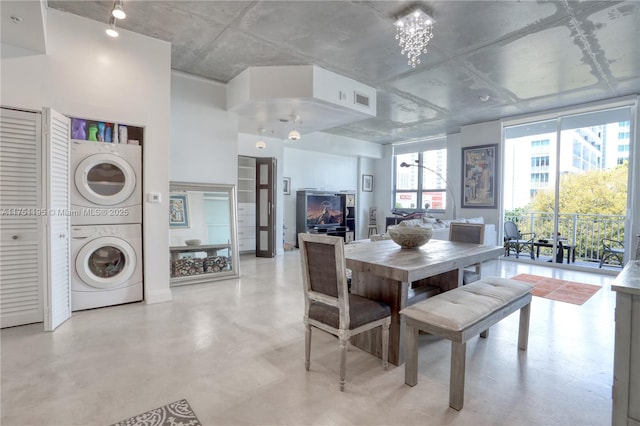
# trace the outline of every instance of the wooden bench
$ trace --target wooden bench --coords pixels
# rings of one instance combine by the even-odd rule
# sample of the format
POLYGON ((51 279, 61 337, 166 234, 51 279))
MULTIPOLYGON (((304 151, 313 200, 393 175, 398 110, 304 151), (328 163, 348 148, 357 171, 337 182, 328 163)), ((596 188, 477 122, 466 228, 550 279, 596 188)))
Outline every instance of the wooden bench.
POLYGON ((527 350, 531 295, 532 287, 525 283, 509 279, 496 277, 488 277, 467 285, 437 295, 415 304, 400 311, 405 317, 406 330, 405 335, 405 383, 410 386, 417 385, 418 347, 419 330, 451 340, 451 361, 449 406, 457 410, 462 409, 464 401, 464 383, 465 377, 466 343, 469 339, 479 334, 486 338, 490 327, 520 308, 520 314, 518 348, 523 351, 527 350))

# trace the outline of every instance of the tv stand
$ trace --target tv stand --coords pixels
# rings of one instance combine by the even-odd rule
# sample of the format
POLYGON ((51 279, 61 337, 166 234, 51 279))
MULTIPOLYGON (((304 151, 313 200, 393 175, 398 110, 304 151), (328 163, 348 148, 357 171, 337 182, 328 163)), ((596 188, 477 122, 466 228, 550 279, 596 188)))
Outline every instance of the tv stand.
MULTIPOLYGON (((355 239, 356 221, 355 215, 356 213, 355 206, 355 193, 345 192, 337 192, 305 191, 297 191, 296 218, 296 235, 300 233, 310 233, 323 234, 342 237, 347 244, 355 239), (332 205, 331 212, 327 216, 331 221, 336 220, 335 224, 329 221, 319 224, 318 219, 319 215, 317 209, 317 205, 320 200, 325 200, 332 205)), ((298 243, 296 237, 296 247, 299 247, 298 243)))

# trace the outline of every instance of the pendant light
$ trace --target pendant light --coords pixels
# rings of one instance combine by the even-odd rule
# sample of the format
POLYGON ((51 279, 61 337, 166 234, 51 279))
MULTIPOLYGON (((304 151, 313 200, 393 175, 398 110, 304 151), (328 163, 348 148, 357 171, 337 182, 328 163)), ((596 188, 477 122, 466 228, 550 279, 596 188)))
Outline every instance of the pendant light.
POLYGON ((116 19, 124 19, 126 18, 126 14, 123 8, 122 0, 115 0, 113 8, 111 12, 112 16, 116 19))
POLYGON ((119 34, 117 30, 116 29, 115 23, 116 19, 113 17, 111 17, 110 20, 110 25, 105 31, 108 36, 115 38, 119 36, 119 34))
POLYGON ((300 117, 294 114, 289 115, 290 120, 293 122, 293 129, 289 132, 288 137, 289 140, 296 141, 300 139, 301 137, 300 133, 296 130, 295 125, 296 122, 299 118, 300 117))
POLYGON ((256 148, 261 149, 267 148, 266 147, 266 143, 263 139, 263 137, 265 130, 264 128, 260 128, 259 130, 260 134, 261 135, 259 139, 256 143, 256 148))

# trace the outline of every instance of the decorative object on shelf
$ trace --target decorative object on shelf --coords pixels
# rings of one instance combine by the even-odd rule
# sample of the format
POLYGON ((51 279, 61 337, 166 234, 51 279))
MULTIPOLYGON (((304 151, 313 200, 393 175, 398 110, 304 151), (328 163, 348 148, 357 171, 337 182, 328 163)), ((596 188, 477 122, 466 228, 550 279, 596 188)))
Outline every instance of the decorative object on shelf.
POLYGON ((373 190, 373 176, 371 175, 363 175, 362 178, 362 191, 365 192, 372 192, 373 190))
POLYGON ((86 140, 87 138, 86 120, 77 118, 71 118, 72 135, 72 139, 82 140, 86 140))
POLYGON ((293 129, 289 132, 288 137, 289 140, 296 141, 300 139, 301 137, 300 133, 296 130, 295 126, 295 122, 299 120, 299 116, 292 113, 289 117, 290 119, 293 123, 293 129))
POLYGON ((263 139, 263 137, 265 130, 264 128, 260 128, 259 130, 260 134, 260 138, 258 140, 255 145, 257 149, 262 149, 266 148, 266 143, 263 139))
POLYGON ((169 221, 170 227, 174 227, 189 228, 188 205, 188 199, 186 194, 170 194, 169 201, 169 221))
POLYGON ((433 231, 431 227, 404 225, 402 224, 406 222, 402 222, 397 225, 392 225, 387 228, 387 233, 393 241, 404 249, 413 249, 421 247, 429 241, 433 235, 433 231))
POLYGON ((486 145, 462 148, 462 180, 463 184, 462 203, 462 208, 495 208, 497 197, 496 191, 497 171, 497 144, 486 145))
POLYGON ((291 187, 290 189, 291 182, 291 178, 289 177, 283 177, 283 194, 288 195, 292 194, 291 193, 291 187))
POLYGON ((190 240, 185 240, 185 244, 188 246, 197 246, 201 245, 201 240, 199 239, 188 239, 190 240))
MULTIPOLYGON (((418 160, 414 161, 418 164, 409 164, 403 161, 400 165, 400 167, 419 167, 431 172, 437 175, 445 184, 447 189, 451 195, 453 211, 453 218, 457 218, 456 211, 456 207, 455 196, 453 191, 447 180, 443 177, 441 173, 431 168, 427 167, 423 165, 420 165, 418 160)), ((429 207, 425 203, 425 208, 427 211, 429 207)), ((399 214, 394 211, 393 214, 399 214)))
POLYGON ((408 59, 407 63, 414 69, 416 65, 421 63, 420 56, 423 53, 427 54, 427 46, 433 37, 433 28, 434 20, 423 10, 419 7, 413 7, 409 13, 401 15, 395 22, 396 30, 396 34, 395 38, 401 48, 401 54, 406 56, 408 59))

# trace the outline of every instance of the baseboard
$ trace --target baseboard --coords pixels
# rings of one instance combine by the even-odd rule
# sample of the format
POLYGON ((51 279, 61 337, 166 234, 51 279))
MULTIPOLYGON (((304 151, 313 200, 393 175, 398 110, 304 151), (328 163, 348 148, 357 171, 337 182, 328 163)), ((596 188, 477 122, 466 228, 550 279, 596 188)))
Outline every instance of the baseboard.
POLYGON ((172 293, 171 288, 157 291, 148 291, 150 292, 145 291, 144 298, 146 304, 152 304, 172 301, 172 293))

